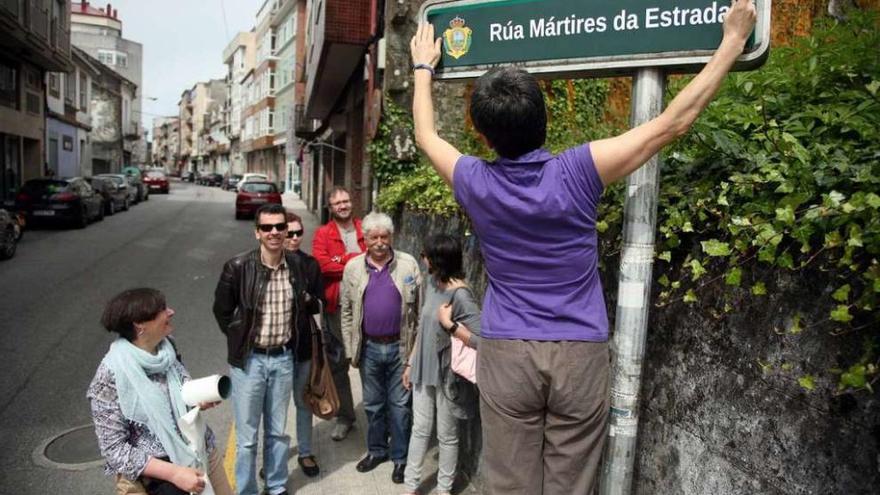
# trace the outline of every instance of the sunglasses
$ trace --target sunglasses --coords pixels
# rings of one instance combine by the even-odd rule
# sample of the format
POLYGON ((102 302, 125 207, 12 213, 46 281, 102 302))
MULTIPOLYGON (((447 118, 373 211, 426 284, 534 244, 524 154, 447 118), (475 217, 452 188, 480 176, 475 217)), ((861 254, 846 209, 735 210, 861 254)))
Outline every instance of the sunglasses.
POLYGON ((304 236, 303 235, 304 231, 303 229, 292 231, 294 230, 288 230, 287 234, 287 238, 300 237, 304 236))
POLYGON ((270 233, 274 229, 279 232, 283 232, 287 230, 287 224, 285 221, 284 223, 270 224, 260 224, 257 226, 260 231, 266 233, 270 233))

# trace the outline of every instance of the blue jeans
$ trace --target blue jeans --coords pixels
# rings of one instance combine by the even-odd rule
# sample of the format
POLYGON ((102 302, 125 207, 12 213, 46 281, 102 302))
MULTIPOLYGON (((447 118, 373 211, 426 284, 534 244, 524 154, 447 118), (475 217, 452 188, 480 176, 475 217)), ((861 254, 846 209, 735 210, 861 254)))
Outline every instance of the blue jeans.
POLYGON ((410 392, 403 387, 402 378, 403 367, 399 342, 394 342, 386 344, 365 340, 360 366, 363 392, 363 401, 368 421, 367 444, 369 454, 378 457, 385 457, 389 455, 388 433, 389 422, 391 429, 390 459, 396 464, 402 464, 406 462, 411 421, 411 412, 409 408, 410 392))
POLYGON ((303 394, 309 379, 311 360, 301 361, 296 361, 294 357, 294 383, 293 387, 294 403, 296 407, 296 429, 298 448, 298 455, 301 457, 306 457, 311 455, 312 423, 313 416, 303 397, 303 394))
POLYGON ((288 454, 290 438, 286 433, 287 411, 293 384, 293 358, 289 349, 282 354, 271 356, 260 354, 252 354, 247 358, 244 370, 231 366, 232 400, 235 415, 236 449, 235 475, 236 479, 236 493, 240 495, 258 495, 256 464, 259 426, 262 417, 264 433, 263 461, 266 475, 266 491, 271 495, 276 495, 286 490, 288 478, 288 454))

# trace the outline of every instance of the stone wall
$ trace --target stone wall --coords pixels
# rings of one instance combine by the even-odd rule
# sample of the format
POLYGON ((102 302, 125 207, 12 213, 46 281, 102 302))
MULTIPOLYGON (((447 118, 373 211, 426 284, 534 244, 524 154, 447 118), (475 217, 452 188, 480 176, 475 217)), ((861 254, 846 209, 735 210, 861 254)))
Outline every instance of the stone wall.
MULTIPOLYGON (((880 403, 875 393, 837 394, 836 377, 827 370, 855 361, 862 355, 862 336, 857 333, 834 336, 825 325, 808 325, 799 335, 787 331, 795 314, 800 313, 804 322, 823 322, 830 308, 815 304, 818 297, 833 290, 831 274, 782 272, 768 285, 768 295, 761 298, 723 288, 706 290, 699 305, 672 305, 662 308, 652 307, 644 368, 634 494, 666 494, 723 495, 736 494, 869 494, 880 485, 880 403), (816 375, 816 390, 809 392, 799 385, 798 378, 806 374, 816 375), (730 302, 734 309, 725 315, 722 307, 730 302)), ((469 232, 468 220, 457 217, 446 219, 406 212, 396 213, 396 248, 414 254, 421 252, 423 241, 431 233, 446 232, 463 238, 467 277, 480 297, 487 285, 477 238, 469 232)), ((464 423, 459 462, 474 491, 481 491, 479 455, 481 449, 479 421, 464 423)), ((603 282, 613 329, 618 259, 606 256, 603 282)), ((662 275, 655 269, 654 280, 662 275)))

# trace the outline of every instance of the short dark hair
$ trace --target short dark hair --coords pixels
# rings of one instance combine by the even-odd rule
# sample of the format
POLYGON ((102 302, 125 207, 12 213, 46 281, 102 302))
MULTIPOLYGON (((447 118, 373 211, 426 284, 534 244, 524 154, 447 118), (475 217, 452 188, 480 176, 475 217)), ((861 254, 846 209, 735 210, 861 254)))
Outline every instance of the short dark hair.
POLYGON ((464 279, 462 248, 459 240, 447 234, 436 234, 428 237, 424 243, 423 256, 426 257, 430 264, 430 273, 434 275, 440 282, 448 282, 452 279, 464 279))
POLYGON ((286 219, 287 223, 295 222, 299 222, 302 226, 302 219, 300 216, 293 212, 288 211, 286 214, 286 219))
POLYGON ((255 215, 255 228, 259 228, 260 220, 261 215, 266 214, 266 215, 279 214, 287 216, 287 211, 284 206, 279 204, 272 203, 260 206, 255 215))
POLYGON ((346 188, 338 185, 333 187, 327 192, 326 197, 326 203, 329 208, 330 202, 333 197, 340 193, 344 193, 351 197, 351 192, 346 188))
POLYGON ((133 341, 136 335, 135 324, 152 320, 162 311, 167 308, 165 296, 160 290, 149 288, 136 288, 126 290, 116 295, 107 303, 101 318, 101 324, 108 332, 115 332, 128 341, 133 341))
POLYGON ((507 158, 515 158, 543 146, 546 138, 547 115, 543 94, 535 77, 524 70, 512 67, 493 68, 476 80, 471 97, 469 111, 476 130, 486 137, 493 149, 501 156, 507 158))

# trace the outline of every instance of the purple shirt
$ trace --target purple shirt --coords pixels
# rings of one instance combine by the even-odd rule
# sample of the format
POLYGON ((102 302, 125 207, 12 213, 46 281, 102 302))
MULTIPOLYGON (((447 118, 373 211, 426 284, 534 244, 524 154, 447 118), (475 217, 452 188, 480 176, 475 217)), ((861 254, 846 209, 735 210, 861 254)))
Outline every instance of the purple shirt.
POLYGON ((608 337, 608 321, 597 265, 596 213, 603 186, 594 164, 588 143, 568 150, 556 156, 540 148, 513 160, 501 158, 491 163, 472 156, 462 156, 455 165, 453 181, 455 198, 469 215, 478 236, 489 280, 482 316, 482 337, 492 339, 514 339, 552 341, 606 341, 608 337))
POLYGON ((391 260, 382 268, 378 269, 369 263, 365 258, 366 267, 369 273, 369 279, 364 293, 363 308, 363 331, 368 336, 379 337, 399 335, 401 326, 401 313, 402 297, 392 279, 390 272, 391 260))

